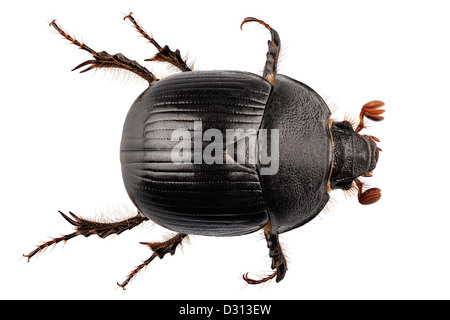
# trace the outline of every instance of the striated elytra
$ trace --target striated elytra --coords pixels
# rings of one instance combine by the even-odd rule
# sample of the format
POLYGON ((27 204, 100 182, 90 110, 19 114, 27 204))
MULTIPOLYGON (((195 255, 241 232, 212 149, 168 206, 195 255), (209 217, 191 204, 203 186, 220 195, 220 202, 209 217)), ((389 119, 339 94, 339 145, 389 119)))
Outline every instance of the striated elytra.
POLYGON ((286 260, 278 239, 279 234, 298 228, 316 217, 330 200, 329 192, 336 189, 357 191, 359 202, 364 205, 375 203, 381 196, 381 190, 375 187, 365 191, 361 177, 370 177, 378 162, 379 154, 376 137, 359 134, 365 127, 365 118, 375 121, 383 121, 383 102, 377 100, 369 102, 362 107, 358 123, 332 120, 330 110, 322 98, 310 87, 287 76, 276 73, 281 42, 278 33, 263 21, 248 17, 241 23, 257 22, 269 30, 271 35, 263 76, 241 71, 196 71, 181 57, 180 52, 158 44, 154 38, 148 35, 130 13, 126 17, 143 37, 157 48, 156 56, 146 60, 168 63, 183 71, 160 80, 144 67, 120 54, 111 55, 104 51, 98 52, 73 38, 60 28, 54 19, 50 24, 65 38, 94 57, 73 69, 85 67, 84 72, 94 69, 117 68, 131 72, 148 81, 150 85, 133 103, 124 122, 120 152, 123 180, 127 193, 137 209, 137 215, 123 221, 111 222, 94 221, 60 212, 63 217, 76 228, 74 232, 44 243, 25 256, 29 259, 49 246, 79 235, 89 236, 95 234, 103 238, 129 230, 148 219, 178 234, 162 242, 144 242, 154 253, 131 272, 119 286, 125 288, 138 272, 156 257, 163 258, 166 253, 174 254, 176 249, 189 234, 209 236, 237 236, 263 230, 272 260, 273 274, 254 280, 246 274, 242 277, 249 284, 263 283, 276 277, 277 283, 283 279, 287 270, 286 260))

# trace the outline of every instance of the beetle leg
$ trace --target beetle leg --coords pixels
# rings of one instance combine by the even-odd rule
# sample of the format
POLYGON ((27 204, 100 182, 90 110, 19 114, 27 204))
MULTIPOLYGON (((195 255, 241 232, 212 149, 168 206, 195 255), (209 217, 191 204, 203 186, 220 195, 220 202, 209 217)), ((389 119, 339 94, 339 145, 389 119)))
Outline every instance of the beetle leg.
POLYGON ((81 71, 81 73, 94 69, 101 69, 114 68, 123 69, 136 74, 146 80, 151 84, 158 79, 148 70, 135 61, 127 58, 121 53, 111 55, 104 51, 98 52, 92 49, 85 44, 80 42, 60 28, 54 19, 50 24, 50 26, 54 27, 63 37, 79 47, 79 48, 88 52, 95 58, 92 60, 88 60, 75 67, 72 71, 76 70, 82 67, 88 66, 87 68, 81 71))
POLYGON ((365 128, 364 120, 364 116, 371 120, 376 121, 381 121, 385 118, 380 114, 384 114, 385 110, 380 108, 384 106, 384 104, 382 101, 375 100, 365 104, 362 108, 360 114, 360 122, 356 129, 355 128, 355 132, 359 132, 363 129, 365 128))
POLYGON ((242 27, 245 23, 252 22, 256 22, 261 24, 269 30, 271 34, 271 40, 268 41, 268 47, 267 58, 266 63, 264 68, 263 77, 267 80, 274 86, 274 79, 278 69, 278 63, 281 47, 280 37, 276 31, 263 21, 252 17, 247 17, 240 25, 242 31, 242 27))
POLYGON ((257 280, 252 279, 248 277, 248 273, 243 275, 243 279, 249 284, 260 284, 268 281, 276 277, 276 283, 280 282, 284 277, 286 273, 287 269, 287 263, 279 242, 279 238, 278 234, 270 234, 270 223, 268 223, 264 229, 264 233, 267 243, 269 250, 269 255, 272 259, 272 263, 271 268, 276 270, 272 274, 257 280))
POLYGON ((68 213, 73 217, 71 218, 60 211, 58 212, 71 224, 75 227, 75 232, 51 240, 40 245, 34 250, 28 254, 23 256, 29 260, 37 254, 45 250, 45 249, 62 241, 66 242, 76 236, 81 235, 88 237, 95 234, 102 238, 105 238, 110 235, 114 234, 118 235, 127 230, 129 230, 137 226, 148 219, 139 213, 134 217, 126 219, 122 221, 108 223, 104 223, 85 219, 77 216, 71 212, 68 213))
POLYGON ((127 277, 122 283, 116 283, 124 290, 128 284, 137 274, 140 271, 149 264, 154 258, 158 257, 161 259, 166 255, 164 254, 170 253, 171 255, 175 254, 176 249, 188 235, 183 233, 179 233, 171 238, 163 242, 157 242, 153 243, 141 242, 141 244, 147 245, 152 249, 153 253, 150 257, 134 269, 127 277))
POLYGON ((124 17, 124 21, 126 19, 130 20, 136 30, 146 39, 157 48, 159 52, 153 57, 149 59, 145 59, 145 61, 155 61, 166 62, 174 66, 184 72, 188 71, 192 71, 192 66, 188 66, 185 60, 181 57, 180 52, 178 49, 174 52, 166 45, 163 47, 160 46, 152 36, 148 35, 146 31, 142 27, 134 18, 132 15, 134 13, 130 12, 127 16, 124 17))

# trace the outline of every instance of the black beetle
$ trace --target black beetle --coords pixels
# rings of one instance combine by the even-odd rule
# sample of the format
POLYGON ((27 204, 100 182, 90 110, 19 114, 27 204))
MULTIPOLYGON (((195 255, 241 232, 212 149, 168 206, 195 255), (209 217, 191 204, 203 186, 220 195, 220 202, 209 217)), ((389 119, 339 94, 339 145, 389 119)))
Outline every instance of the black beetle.
POLYGON ((93 222, 70 213, 71 217, 60 212, 63 217, 76 228, 74 232, 44 243, 24 257, 29 259, 46 248, 61 241, 66 241, 78 235, 89 236, 95 234, 103 238, 129 230, 149 219, 178 234, 163 242, 142 243, 151 247, 153 254, 132 272, 119 286, 124 288, 136 274, 156 257, 163 258, 166 253, 174 254, 176 249, 189 234, 212 236, 237 236, 263 229, 272 262, 273 273, 258 280, 250 279, 246 273, 243 277, 247 283, 256 284, 265 282, 276 277, 277 283, 284 278, 287 268, 286 261, 278 239, 279 234, 303 225, 317 216, 329 201, 329 192, 334 189, 357 190, 359 202, 364 205, 376 202, 381 196, 380 188, 372 188, 363 192, 364 185, 359 177, 370 177, 379 158, 378 138, 358 133, 365 128, 365 118, 377 121, 383 120, 383 101, 372 101, 362 107, 359 123, 339 122, 330 119, 331 113, 326 103, 314 90, 302 83, 277 73, 280 44, 279 34, 263 21, 253 18, 245 18, 241 25, 250 22, 256 22, 266 27, 271 35, 263 77, 251 73, 236 71, 194 71, 181 56, 179 50, 171 51, 168 46, 161 47, 154 38, 148 35, 130 13, 123 19, 128 19, 140 34, 158 49, 158 53, 149 60, 169 63, 184 72, 160 80, 144 67, 120 54, 111 55, 104 51, 97 52, 69 35, 58 26, 55 20, 50 23, 63 37, 92 55, 94 59, 83 62, 72 70, 86 67, 81 73, 92 69, 113 68, 124 69, 136 74, 149 82, 149 86, 136 100, 129 110, 123 129, 120 156, 124 183, 129 196, 138 211, 135 217, 112 223, 93 222))

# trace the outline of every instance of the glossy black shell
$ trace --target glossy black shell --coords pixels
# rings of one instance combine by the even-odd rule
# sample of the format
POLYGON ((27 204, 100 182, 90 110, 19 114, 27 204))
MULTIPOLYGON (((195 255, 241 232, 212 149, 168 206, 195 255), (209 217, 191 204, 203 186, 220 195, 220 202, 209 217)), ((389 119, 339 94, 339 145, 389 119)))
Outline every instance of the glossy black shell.
POLYGON ((173 75, 157 82, 142 93, 131 107, 124 124, 121 146, 122 173, 125 187, 132 201, 145 216, 158 224, 176 232, 214 236, 230 236, 251 233, 261 228, 271 220, 271 232, 281 233, 300 226, 315 217, 323 208, 328 201, 327 185, 332 165, 332 145, 329 128, 330 111, 319 95, 308 86, 282 75, 276 75, 274 88, 264 78, 251 73, 232 71, 192 71, 173 75), (212 128, 218 129, 225 134, 225 129, 254 129, 256 133, 261 129, 279 129, 279 169, 276 175, 260 175, 260 164, 216 164, 172 163, 171 152, 178 141, 170 141, 173 130, 182 129, 193 131, 194 121, 202 120, 203 131, 212 128))

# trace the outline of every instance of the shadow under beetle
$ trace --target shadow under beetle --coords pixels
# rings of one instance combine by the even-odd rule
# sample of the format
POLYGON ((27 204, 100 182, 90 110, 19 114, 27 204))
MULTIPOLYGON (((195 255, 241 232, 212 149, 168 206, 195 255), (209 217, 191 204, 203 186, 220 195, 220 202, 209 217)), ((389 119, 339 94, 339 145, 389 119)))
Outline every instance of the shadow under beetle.
MULTIPOLYGON (((377 164, 379 153, 376 137, 358 134, 365 128, 365 118, 375 121, 383 121, 383 101, 372 101, 362 106, 358 124, 347 121, 338 122, 330 119, 331 112, 322 98, 308 86, 286 76, 277 74, 277 66, 280 50, 280 39, 278 33, 263 21, 253 18, 245 18, 241 25, 250 22, 258 22, 270 31, 267 58, 262 77, 251 73, 238 71, 194 71, 181 56, 179 50, 173 51, 167 46, 161 47, 152 36, 148 35, 131 14, 125 16, 141 35, 157 48, 158 53, 148 61, 166 62, 183 71, 161 80, 140 64, 120 54, 111 55, 104 51, 98 52, 73 38, 59 27, 55 20, 50 23, 63 37, 92 55, 94 59, 85 61, 72 70, 84 68, 81 72, 97 69, 119 68, 131 72, 148 81, 150 86, 135 100, 129 111, 124 124, 120 151, 123 179, 129 197, 138 210, 136 216, 122 221, 106 223, 81 218, 70 212, 70 216, 59 212, 76 229, 73 233, 53 239, 39 246, 27 255, 28 260, 51 245, 82 235, 86 237, 95 234, 102 238, 124 232, 149 220, 178 233, 167 241, 146 243, 154 253, 134 270, 118 285, 124 289, 135 275, 156 257, 163 258, 167 253, 174 254, 176 249, 189 234, 212 236, 237 236, 263 229, 272 262, 273 273, 257 280, 249 278, 247 273, 242 277, 248 284, 258 284, 276 278, 277 283, 283 279, 287 270, 286 260, 279 242, 279 234, 303 225, 317 216, 329 201, 329 192, 334 189, 357 190, 359 202, 365 206, 380 200, 381 192, 378 188, 365 189, 360 177, 370 177, 377 164), (227 162, 208 164, 189 160, 175 164, 171 155, 179 141, 171 136, 175 129, 195 138, 195 121, 201 121, 201 134, 211 129, 224 134, 231 129, 251 132, 259 140, 262 130, 276 130, 279 138, 276 145, 278 166, 275 174, 261 174, 264 165, 257 161, 253 163, 239 162, 229 151, 249 136, 242 135, 214 150, 215 155, 225 156, 227 162)), ((247 141, 244 145, 245 155, 261 153, 260 143, 252 144, 247 141)), ((201 140, 200 151, 205 149, 205 143, 201 140)))

